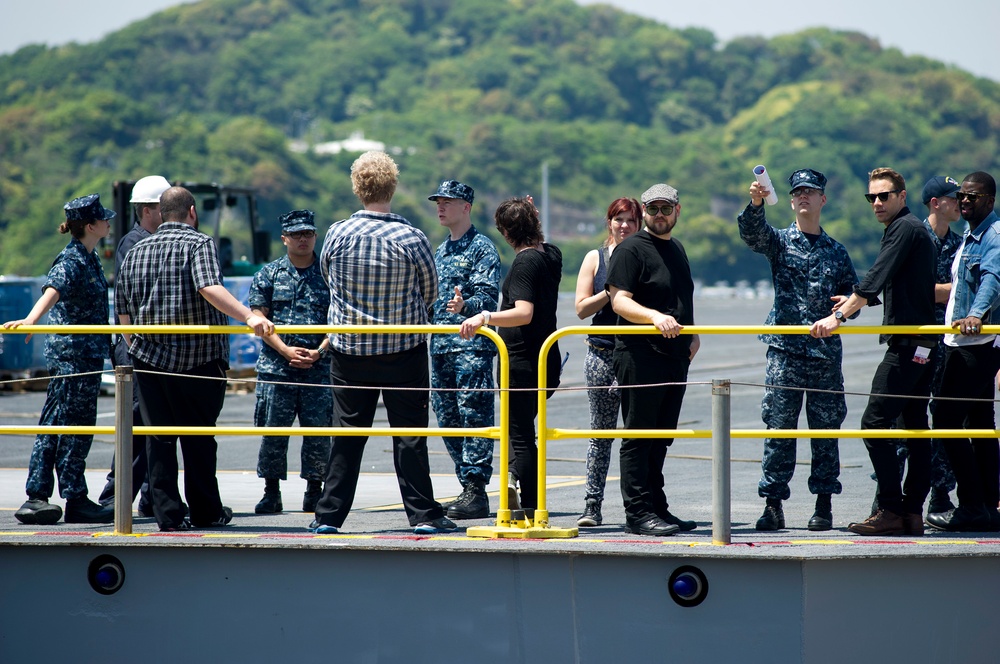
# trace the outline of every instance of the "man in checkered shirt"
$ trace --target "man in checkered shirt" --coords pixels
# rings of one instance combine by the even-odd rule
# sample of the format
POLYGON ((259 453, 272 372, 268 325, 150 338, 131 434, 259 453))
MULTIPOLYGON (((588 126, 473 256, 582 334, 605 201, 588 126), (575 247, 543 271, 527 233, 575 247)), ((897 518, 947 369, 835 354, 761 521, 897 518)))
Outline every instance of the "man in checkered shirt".
MULTIPOLYGON (((115 289, 115 310, 122 325, 228 325, 227 315, 244 322, 259 336, 273 333, 274 325, 265 318, 254 314, 225 289, 215 243, 211 237, 199 232, 194 196, 181 186, 165 190, 159 199, 162 223, 154 234, 136 243, 122 263, 115 289)), ((215 426, 225 395, 225 373, 228 368, 229 346, 227 334, 137 334, 123 336, 135 365, 142 419, 150 426, 215 426)), ((225 525, 233 518, 231 509, 222 505, 216 476, 217 444, 214 436, 181 435, 180 442, 185 464, 185 494, 190 510, 190 522, 185 519, 178 487, 177 435, 146 436, 150 492, 156 521, 163 532, 225 525)))
MULTIPOLYGON (((433 250, 426 236, 401 216, 391 213, 391 202, 398 180, 398 167, 386 153, 373 151, 361 155, 351 167, 352 188, 364 207, 350 217, 329 227, 320 256, 320 267, 329 286, 331 299, 328 320, 329 325, 427 325, 429 308, 438 294, 433 250)), ((331 333, 331 381, 334 388, 334 427, 372 427, 380 391, 391 427, 427 427, 429 375, 427 342, 424 334, 379 334, 331 333)), ((456 530, 434 497, 430 476, 426 436, 393 436, 393 454, 402 500, 410 524, 418 535, 456 530)), ((350 511, 356 491, 367 435, 334 437, 322 495, 310 529, 320 534, 339 532, 350 511)))

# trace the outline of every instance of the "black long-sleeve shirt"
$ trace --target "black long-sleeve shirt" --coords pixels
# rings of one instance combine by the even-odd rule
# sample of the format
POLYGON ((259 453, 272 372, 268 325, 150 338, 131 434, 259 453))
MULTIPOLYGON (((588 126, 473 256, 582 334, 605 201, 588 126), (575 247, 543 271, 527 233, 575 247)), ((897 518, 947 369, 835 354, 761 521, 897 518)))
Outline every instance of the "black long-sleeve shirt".
MULTIPOLYGON (((932 325, 936 322, 934 304, 935 270, 937 249, 919 219, 905 206, 885 229, 880 245, 880 250, 875 262, 858 285, 853 292, 871 302, 884 291, 883 325, 932 325)), ((880 335, 880 343, 887 343, 892 335, 880 335)), ((927 339, 933 339, 933 335, 927 335, 927 339)))

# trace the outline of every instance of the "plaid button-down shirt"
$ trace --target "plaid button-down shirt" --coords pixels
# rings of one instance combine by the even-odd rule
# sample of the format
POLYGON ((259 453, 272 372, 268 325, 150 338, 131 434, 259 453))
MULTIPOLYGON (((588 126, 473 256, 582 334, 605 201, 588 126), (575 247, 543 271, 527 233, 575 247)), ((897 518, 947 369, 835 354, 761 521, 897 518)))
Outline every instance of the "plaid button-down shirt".
MULTIPOLYGON (((116 312, 127 314, 134 325, 228 325, 228 317, 213 307, 198 291, 204 287, 222 284, 222 275, 216 247, 212 238, 181 222, 164 222, 153 235, 136 243, 123 260, 115 290, 116 312)), ((229 363, 229 336, 220 334, 137 334, 132 336, 131 356, 165 371, 184 371, 217 359, 229 363)))
MULTIPOLYGON (((331 325, 420 325, 428 323, 428 306, 436 296, 437 279, 432 248, 425 234, 399 215, 361 210, 329 228, 322 248, 320 262, 323 275, 329 285, 331 300, 327 321, 331 325)), ((379 355, 401 352, 413 348, 425 340, 423 334, 330 334, 331 348, 347 355, 379 355)))

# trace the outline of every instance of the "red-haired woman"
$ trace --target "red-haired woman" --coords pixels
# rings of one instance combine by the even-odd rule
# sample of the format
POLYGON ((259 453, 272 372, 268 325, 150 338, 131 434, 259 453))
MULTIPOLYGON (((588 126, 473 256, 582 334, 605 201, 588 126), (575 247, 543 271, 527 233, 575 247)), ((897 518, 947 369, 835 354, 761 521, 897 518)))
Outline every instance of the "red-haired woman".
MULTIPOLYGON (((587 253, 581 266, 576 285, 576 312, 581 320, 592 317, 592 325, 616 325, 618 316, 613 311, 605 284, 608 263, 615 248, 624 239, 638 230, 642 217, 639 202, 631 198, 618 198, 609 205, 606 215, 607 236, 600 247, 587 253)), ((587 353, 584 370, 587 384, 591 419, 591 429, 615 429, 617 425, 621 391, 617 387, 612 362, 614 336, 590 334, 587 338, 587 353)), ((587 457, 587 475, 584 512, 578 520, 578 527, 595 527, 603 524, 601 511, 611 454, 613 439, 593 438, 590 442, 587 457)))

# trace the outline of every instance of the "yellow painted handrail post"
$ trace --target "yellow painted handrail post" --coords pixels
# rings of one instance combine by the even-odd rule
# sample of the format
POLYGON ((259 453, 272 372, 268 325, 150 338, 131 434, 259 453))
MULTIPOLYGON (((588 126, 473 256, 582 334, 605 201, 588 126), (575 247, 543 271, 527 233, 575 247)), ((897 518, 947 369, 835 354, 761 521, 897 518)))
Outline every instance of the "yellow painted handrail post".
POLYGON ((484 326, 477 332, 482 334, 484 330, 490 332, 498 348, 499 382, 500 391, 499 395, 500 405, 499 419, 500 429, 499 443, 500 449, 500 493, 496 521, 497 527, 511 527, 511 513, 507 487, 510 457, 509 448, 509 391, 510 373, 509 356, 506 346, 495 331, 489 330, 484 326))
POLYGON ((548 428, 547 419, 547 356, 558 337, 554 333, 545 339, 540 349, 538 359, 538 389, 536 394, 538 419, 537 448, 537 499, 533 522, 538 527, 548 527, 547 492, 547 432, 548 428))
MULTIPOLYGON (((542 538, 558 538, 577 537, 579 528, 551 528, 548 523, 548 514, 546 497, 547 487, 547 388, 547 358, 552 346, 561 335, 562 330, 555 330, 543 343, 540 349, 538 359, 537 414, 538 419, 537 442, 537 501, 533 517, 526 517, 522 523, 517 524, 511 523, 511 530, 521 530, 520 535, 527 537, 542 538)), ((497 533, 499 537, 504 533, 497 533)))

